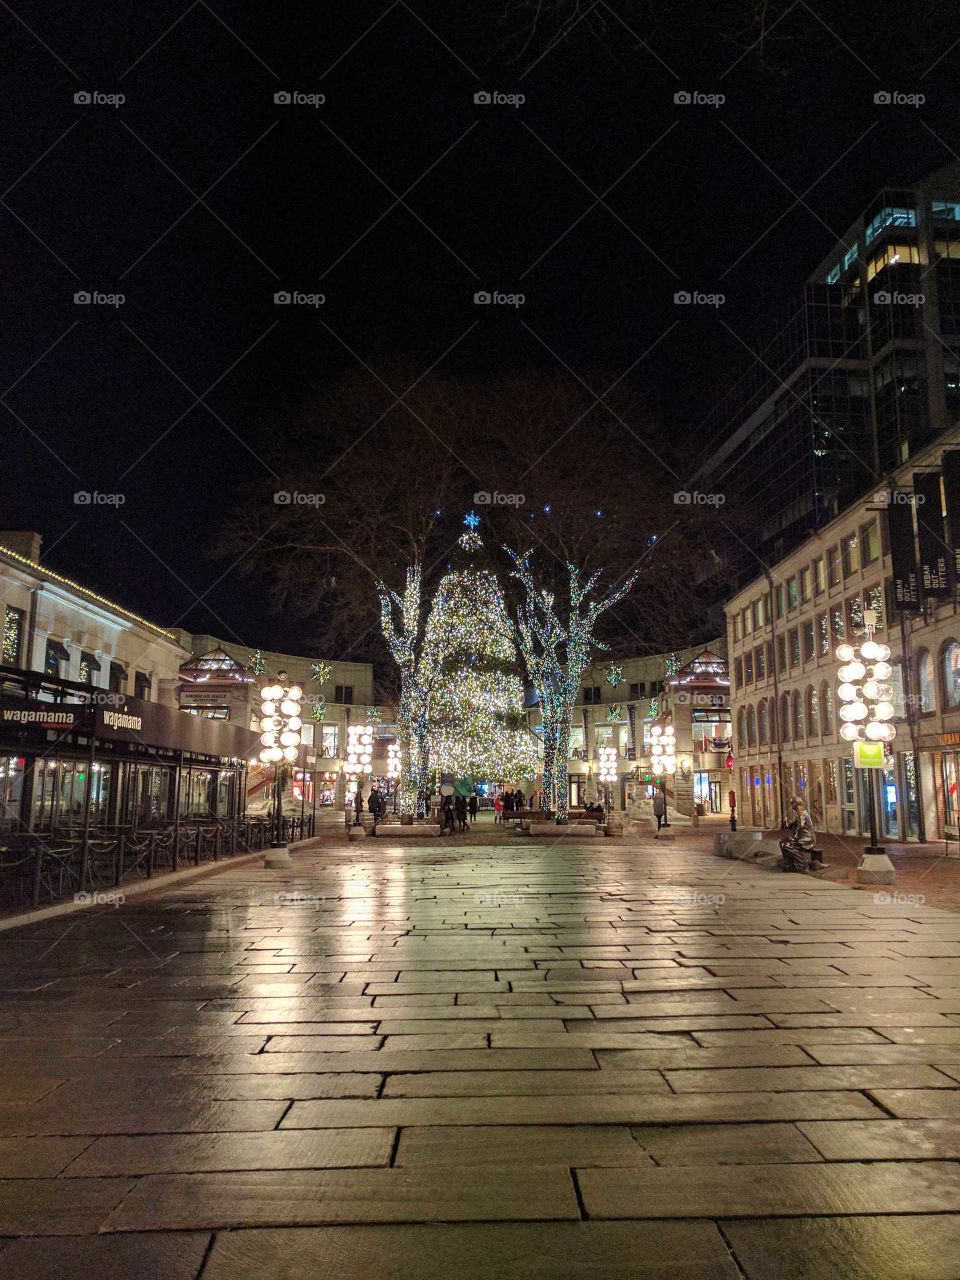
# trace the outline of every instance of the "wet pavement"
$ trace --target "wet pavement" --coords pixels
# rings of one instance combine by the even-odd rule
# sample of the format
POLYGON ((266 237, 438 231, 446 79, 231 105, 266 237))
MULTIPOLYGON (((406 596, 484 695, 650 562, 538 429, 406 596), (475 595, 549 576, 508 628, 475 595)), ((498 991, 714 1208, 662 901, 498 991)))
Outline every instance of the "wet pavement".
POLYGON ((725 1280, 785 1277, 942 1278, 960 1274, 960 915, 927 902, 905 902, 712 858, 703 840, 539 842, 486 834, 412 848, 381 838, 353 846, 334 837, 297 856, 292 873, 244 865, 143 897, 0 933, 0 1265, 11 1277, 134 1276, 170 1280, 303 1277, 565 1277, 725 1280))

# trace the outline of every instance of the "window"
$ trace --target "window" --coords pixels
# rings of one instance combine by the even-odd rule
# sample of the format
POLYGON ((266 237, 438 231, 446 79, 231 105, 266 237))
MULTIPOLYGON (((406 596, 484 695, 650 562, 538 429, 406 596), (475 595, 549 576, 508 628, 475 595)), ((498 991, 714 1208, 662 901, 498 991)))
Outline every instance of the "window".
POLYGON ((881 551, 877 522, 873 520, 860 528, 860 541, 861 561, 864 566, 874 563, 880 557, 881 551))
POLYGON ((781 635, 777 637, 777 664, 778 672, 782 673, 786 671, 787 667, 787 659, 786 638, 781 635))
POLYGON ((754 660, 756 681, 760 681, 766 678, 766 672, 764 646, 758 646, 754 652, 754 660))
POLYGON ((776 615, 778 619, 783 617, 784 613, 784 589, 782 585, 776 586, 774 595, 776 615))
POLYGON ((353 701, 353 686, 339 685, 335 685, 335 693, 334 702, 338 704, 351 705, 353 701))
POLYGON ((766 700, 762 700, 759 704, 757 711, 758 729, 758 738, 760 745, 767 745, 769 737, 769 717, 768 704, 766 700))
POLYGON ((836 764, 835 760, 829 759, 824 762, 824 780, 825 798, 827 803, 835 805, 837 802, 837 779, 836 764))
POLYGON ((841 269, 839 264, 837 264, 829 271, 825 277, 825 283, 830 284, 838 283, 840 279, 841 269))
POLYGON ((805 737, 805 725, 804 706, 803 699, 799 690, 795 690, 792 695, 793 736, 796 741, 805 737))
POLYGON ((876 615, 876 630, 885 630, 885 592, 882 584, 876 584, 865 592, 866 607, 873 609, 876 615))
POLYGON ((321 756, 327 758, 336 757, 338 753, 338 726, 334 724, 325 723, 321 725, 321 731, 320 752, 321 756))
POLYGON ((831 628, 835 645, 845 640, 846 631, 843 606, 839 604, 831 608, 831 628))
POLYGON ((815 595, 820 595, 826 590, 826 581, 825 562, 823 557, 819 557, 813 561, 812 567, 813 573, 814 591, 815 595))
POLYGON ((796 576, 789 578, 787 585, 787 590, 788 610, 797 607, 799 597, 798 594, 798 584, 796 576))
POLYGON ((750 747, 755 747, 757 743, 757 734, 756 713, 753 705, 750 705, 747 710, 747 742, 750 747))
POLYGON ((812 685, 806 689, 805 704, 806 722, 810 736, 817 736, 819 728, 819 693, 812 685))
POLYGON ((745 683, 753 683, 753 656, 751 652, 747 652, 744 656, 744 679, 745 683))
POLYGON ((953 202, 948 202, 932 201, 932 210, 933 218, 938 221, 960 221, 960 204, 953 202))
POLYGON ((828 583, 830 587, 835 587, 839 585, 840 581, 840 563, 839 559, 838 548, 835 546, 829 548, 827 552, 827 565, 828 583))
POLYGON ((740 613, 733 616, 734 641, 739 642, 742 637, 742 626, 740 613))
POLYGON ((793 666, 799 665, 801 658, 799 628, 792 628, 789 634, 790 648, 790 665, 793 666))
POLYGON ((738 712, 737 719, 737 735, 738 747, 742 749, 746 747, 745 712, 742 707, 738 712))
POLYGON ((858 255, 858 244, 856 240, 843 256, 843 270, 846 271, 855 263, 858 255))
POLYGON ((811 661, 815 656, 815 639, 814 622, 811 620, 804 623, 802 628, 803 640, 803 657, 804 661, 811 661))
POLYGON ((631 700, 635 700, 645 695, 645 688, 642 696, 640 690, 640 684, 637 682, 631 682, 629 686, 629 697, 631 700))
POLYGON ((921 714, 935 710, 936 706, 935 679, 934 664, 932 656, 929 651, 924 650, 918 655, 917 662, 919 709, 921 714))
POLYGON ((810 567, 804 567, 800 573, 800 594, 802 602, 807 602, 811 599, 812 591, 812 573, 810 567))
POLYGON ((847 631, 852 637, 862 631, 864 626, 862 601, 860 595, 858 594, 846 600, 847 631))
POLYGON ((134 697, 149 701, 151 689, 151 680, 147 673, 136 671, 134 681, 134 697))
POLYGON ((829 656, 830 652, 830 639, 829 614, 823 613, 817 617, 817 646, 819 656, 829 656))
POLYGON ((943 653, 944 688, 945 702, 948 707, 960 706, 960 645, 955 641, 949 641, 945 647, 943 653))
POLYGON ((821 684, 820 695, 820 721, 821 735, 825 736, 832 733, 834 729, 833 714, 833 695, 832 688, 829 682, 825 681, 821 684))
POLYGON ((735 687, 739 689, 743 684, 743 667, 742 658, 736 657, 734 667, 735 687))
POLYGON ((790 712, 788 695, 785 693, 781 695, 780 704, 780 737, 782 742, 786 742, 790 740, 790 712))
POLYGON ((58 678, 62 675, 63 665, 69 663, 69 653, 64 645, 59 641, 48 639, 46 645, 44 668, 45 673, 58 678))
POLYGON ((853 534, 842 540, 841 550, 843 577, 848 578, 859 570, 859 549, 857 535, 853 534))
POLYGON ((868 246, 887 226, 910 227, 916 227, 916 213, 914 209, 902 207, 885 207, 879 211, 865 229, 865 246, 868 246))
POLYGON ((2 664, 9 666, 16 666, 20 665, 22 653, 25 614, 23 610, 7 606, 4 615, 4 623, 2 641, 2 664))
POLYGON ((753 621, 754 629, 761 629, 765 624, 766 619, 765 598, 766 597, 762 596, 753 602, 753 621))
POLYGON ((744 637, 752 633, 752 612, 749 607, 742 610, 742 624, 744 637))
POLYGON ((110 663, 109 676, 109 690, 112 692, 123 692, 126 681, 127 672, 121 664, 113 661, 110 663))
POLYGON ((919 263, 919 251, 917 245, 893 244, 887 246, 867 264, 867 282, 871 281, 888 266, 919 263))
POLYGON ((91 685, 95 684, 94 674, 101 670, 100 664, 94 655, 86 651, 82 651, 80 657, 78 678, 80 683, 91 685))

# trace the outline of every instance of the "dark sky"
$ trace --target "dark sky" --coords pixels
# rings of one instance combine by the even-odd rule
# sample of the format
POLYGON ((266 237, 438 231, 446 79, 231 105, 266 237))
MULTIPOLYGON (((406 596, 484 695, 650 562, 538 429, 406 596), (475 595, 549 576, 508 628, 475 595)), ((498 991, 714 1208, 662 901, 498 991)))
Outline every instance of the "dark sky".
POLYGON ((258 589, 207 551, 248 484, 265 474, 266 424, 361 361, 376 368, 397 357, 480 375, 519 367, 626 370, 661 420, 664 438, 695 453, 709 444, 698 430, 714 394, 736 371, 766 316, 789 298, 879 187, 907 182, 950 161, 960 141, 955 108, 957 4, 848 6, 779 2, 770 6, 762 45, 751 2, 661 4, 654 11, 637 0, 473 3, 432 0, 356 0, 343 4, 74 0, 64 6, 17 0, 0 8, 3 37, 3 342, 0 348, 0 527, 42 530, 50 563, 152 618, 258 645, 303 648, 299 625, 267 615, 258 589), (677 289, 724 293, 722 309, 675 307, 677 289), (524 293, 523 308, 474 306, 478 289, 524 293), (325 294, 323 307, 274 305, 275 290, 325 294), (878 90, 925 95, 921 107, 875 105, 878 90), (78 290, 125 295, 122 306, 74 304, 78 290), (123 506, 75 504, 75 491, 124 495, 123 506), (323 106, 274 103, 276 91, 326 95, 323 106), (726 96, 721 106, 675 104, 679 90, 726 96), (526 95, 523 105, 473 103, 477 91, 526 95), (74 103, 78 91, 126 95, 122 105, 74 103))

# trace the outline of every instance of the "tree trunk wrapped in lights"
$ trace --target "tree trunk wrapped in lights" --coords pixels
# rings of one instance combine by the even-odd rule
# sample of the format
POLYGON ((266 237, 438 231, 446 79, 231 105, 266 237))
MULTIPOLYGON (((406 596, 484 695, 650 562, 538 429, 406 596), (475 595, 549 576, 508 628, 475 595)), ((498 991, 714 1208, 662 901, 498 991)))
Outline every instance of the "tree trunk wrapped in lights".
POLYGON ((400 674, 400 698, 398 712, 398 723, 401 733, 401 773, 398 791, 398 807, 401 814, 409 816, 423 816, 426 811, 426 784, 429 761, 426 710, 426 694, 420 679, 417 648, 422 622, 422 582, 421 565, 407 567, 405 589, 402 597, 379 580, 376 585, 380 604, 382 631, 400 674))
POLYGON ((521 555, 505 547, 515 566, 514 575, 524 587, 525 599, 515 622, 521 639, 520 646, 530 678, 541 700, 545 740, 544 790, 558 822, 566 822, 568 814, 568 765, 573 709, 578 699, 583 676, 594 650, 604 650, 608 647, 595 637, 597 620, 631 590, 640 572, 635 570, 619 587, 600 598, 590 598, 602 574, 598 570, 584 581, 582 573, 575 565, 568 563, 569 597, 565 619, 561 619, 553 595, 536 584, 530 564, 530 551, 521 555), (551 785, 547 787, 547 724, 551 727, 552 746, 551 785))
MULTIPOLYGON (((493 572, 469 567, 448 572, 438 585, 426 626, 420 667, 422 684, 428 690, 428 717, 431 766, 457 775, 508 781, 536 776, 536 758, 523 707, 523 686, 517 649, 501 589, 493 572)), ((483 545, 475 532, 469 531, 460 538, 460 546, 468 555, 483 545)))

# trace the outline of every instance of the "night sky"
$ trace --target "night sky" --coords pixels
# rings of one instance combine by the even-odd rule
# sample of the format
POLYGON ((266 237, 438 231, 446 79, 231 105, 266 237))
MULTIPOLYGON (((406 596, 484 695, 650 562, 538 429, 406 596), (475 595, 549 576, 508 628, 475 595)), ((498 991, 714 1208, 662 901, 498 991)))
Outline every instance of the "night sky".
POLYGON ((158 621, 266 647, 304 648, 299 624, 266 614, 260 589, 209 550, 250 483, 263 476, 268 424, 351 368, 402 359, 478 375, 518 369, 627 369, 662 423, 663 438, 695 455, 709 446, 699 429, 714 396, 738 370, 768 315, 782 307, 881 186, 907 183, 950 161, 958 151, 957 4, 770 5, 762 43, 751 3, 644 5, 634 0, 490 4, 353 0, 348 4, 72 0, 67 6, 20 0, 2 6, 3 305, 0 527, 41 530, 48 563, 158 621), (724 293, 723 308, 676 308, 679 289, 724 293), (522 308, 474 306, 475 290, 525 294, 522 308), (274 305, 278 290, 325 294, 323 307, 274 305), (926 96, 921 107, 875 105, 880 90, 926 96), (677 91, 726 95, 721 106, 675 104, 677 91), (76 505, 76 491, 124 495, 124 505, 76 505), (277 91, 326 96, 324 105, 274 103, 277 91), (526 96, 524 104, 474 104, 477 91, 526 96), (122 305, 74 303, 82 291, 126 295, 122 305), (126 95, 123 104, 73 102, 79 92, 126 95))

